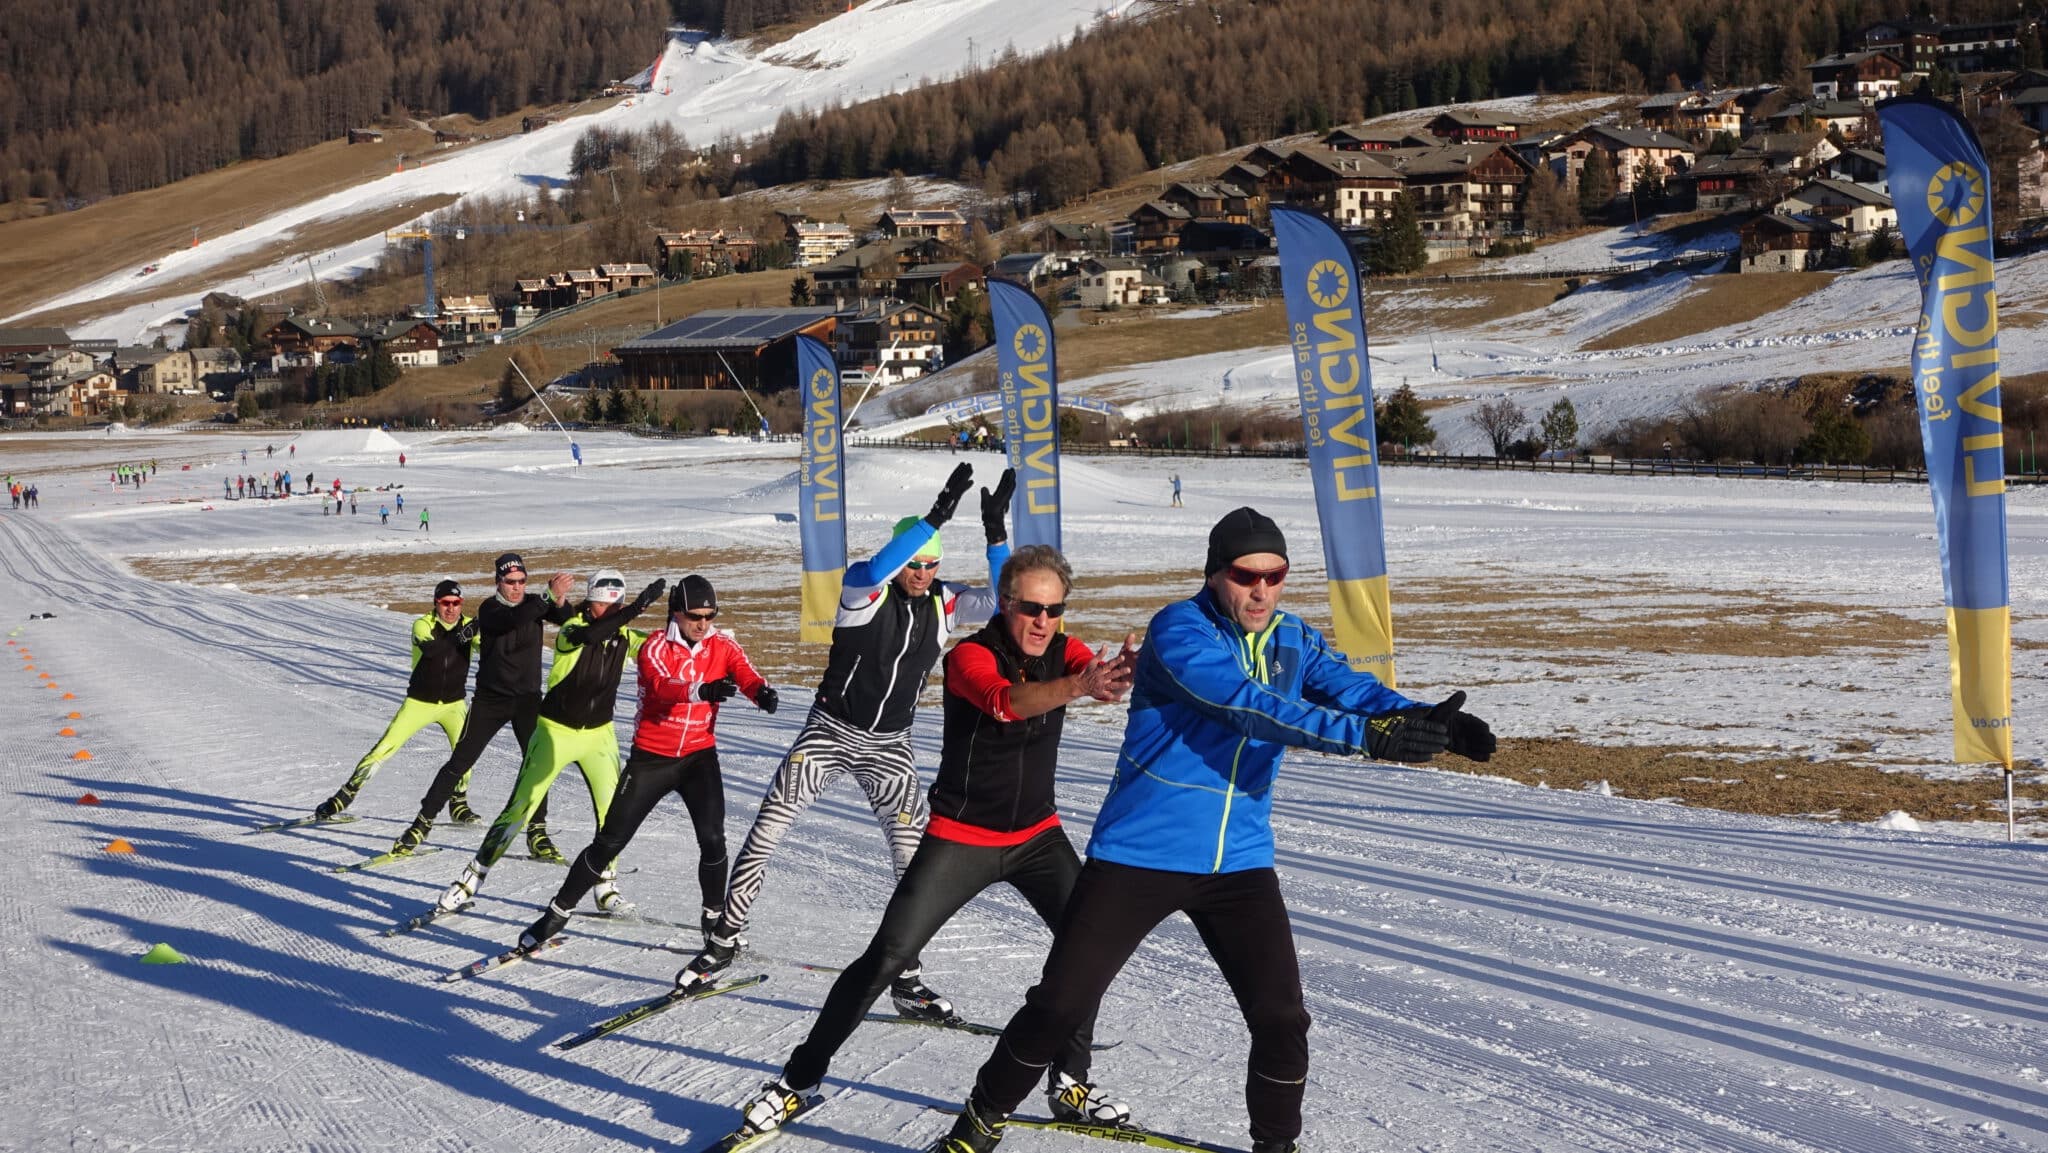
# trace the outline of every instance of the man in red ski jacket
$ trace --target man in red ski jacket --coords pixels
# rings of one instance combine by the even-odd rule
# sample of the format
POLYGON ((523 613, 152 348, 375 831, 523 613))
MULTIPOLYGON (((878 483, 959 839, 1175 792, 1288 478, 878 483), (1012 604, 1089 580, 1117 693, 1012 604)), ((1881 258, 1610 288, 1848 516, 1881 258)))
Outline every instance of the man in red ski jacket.
POLYGON ((717 608, 714 588, 706 578, 693 574, 678 582, 671 596, 669 627, 647 638, 638 655, 639 711, 631 753, 597 838, 578 855, 556 897, 518 941, 521 950, 537 949, 563 928, 576 905, 601 879, 608 864, 617 858, 660 799, 673 792, 681 796, 690 814, 700 847, 699 879, 705 924, 714 924, 722 910, 728 864, 724 834, 724 795, 716 744, 716 722, 720 704, 742 692, 766 713, 776 712, 780 695, 755 669, 734 637, 714 626, 717 608))

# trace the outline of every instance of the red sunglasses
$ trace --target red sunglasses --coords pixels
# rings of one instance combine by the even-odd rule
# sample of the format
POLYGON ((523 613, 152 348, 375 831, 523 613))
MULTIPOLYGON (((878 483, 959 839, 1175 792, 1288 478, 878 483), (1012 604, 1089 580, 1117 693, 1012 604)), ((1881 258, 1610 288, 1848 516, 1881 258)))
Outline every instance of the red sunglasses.
POLYGON ((1264 570, 1253 570, 1233 564, 1225 567, 1223 571, 1230 582, 1240 587, 1251 588, 1261 583, 1275 587, 1281 585, 1287 578, 1291 566, 1284 564, 1276 569, 1264 570))
POLYGON ((459 606, 464 603, 463 598, 459 597, 446 597, 438 599, 435 603, 438 605, 449 606, 459 606))

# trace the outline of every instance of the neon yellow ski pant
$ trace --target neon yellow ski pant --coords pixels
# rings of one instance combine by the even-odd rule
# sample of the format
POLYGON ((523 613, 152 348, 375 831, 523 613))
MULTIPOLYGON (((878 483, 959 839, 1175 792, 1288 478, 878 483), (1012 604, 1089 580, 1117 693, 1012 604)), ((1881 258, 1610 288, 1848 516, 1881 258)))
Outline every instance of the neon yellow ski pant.
MULTIPOLYGON (((407 696, 376 744, 356 765, 345 787, 350 793, 360 790, 375 774, 381 763, 399 751, 411 738, 429 725, 440 725, 453 751, 461 732, 467 714, 463 700, 435 704, 407 696)), ((466 792, 468 784, 467 773, 457 787, 457 792, 466 792)))
POLYGON ((578 764, 591 795, 598 827, 602 826, 618 784, 621 764, 615 726, 610 722, 590 728, 574 728, 542 716, 528 745, 515 786, 505 808, 491 825, 477 853, 476 861, 489 868, 504 855, 514 834, 523 829, 558 775, 571 763, 578 764))

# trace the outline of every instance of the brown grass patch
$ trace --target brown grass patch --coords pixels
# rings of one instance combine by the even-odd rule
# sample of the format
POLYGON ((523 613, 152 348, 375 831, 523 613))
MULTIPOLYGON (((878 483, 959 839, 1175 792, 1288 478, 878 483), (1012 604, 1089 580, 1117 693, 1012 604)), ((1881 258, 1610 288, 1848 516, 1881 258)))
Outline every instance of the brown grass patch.
POLYGON ((1674 306, 1590 341, 1582 347, 1590 352, 1668 343, 1725 326, 1755 320, 1826 286, 1833 282, 1834 274, 1797 272, 1769 274, 1720 274, 1695 278, 1693 289, 1674 306))
MULTIPOLYGON (((1782 756, 1772 750, 1706 749, 1659 745, 1609 746, 1558 738, 1502 740, 1493 760, 1482 765, 1446 757, 1434 767, 1505 777, 1526 784, 1576 791, 1606 781, 1614 795, 1640 799, 1674 799, 1684 804, 1760 815, 1809 817, 1832 821, 1867 822, 1901 810, 1922 821, 2003 820, 2003 783, 1996 769, 1967 780, 1931 779, 1908 772, 1886 771, 1868 765, 1782 756)), ((2015 781, 2015 799, 2048 803, 2048 780, 2015 781)))
MULTIPOLYGON (((271 214, 393 171, 400 153, 419 157, 432 149, 432 135, 412 128, 391 128, 382 143, 353 145, 332 141, 277 159, 244 162, 159 188, 112 198, 76 211, 0 224, 0 315, 9 314, 159 254, 188 247, 195 225, 205 240, 238 229, 271 214)), ((217 272, 207 278, 215 281, 226 274, 217 272)))

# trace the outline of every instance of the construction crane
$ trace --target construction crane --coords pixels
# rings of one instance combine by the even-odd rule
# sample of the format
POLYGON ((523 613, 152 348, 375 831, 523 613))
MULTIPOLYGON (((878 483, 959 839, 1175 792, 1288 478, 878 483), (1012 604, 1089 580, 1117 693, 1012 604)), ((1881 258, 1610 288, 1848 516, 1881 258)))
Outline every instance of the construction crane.
POLYGON ((466 238, 466 228, 440 229, 410 228, 386 231, 385 238, 387 245, 408 241, 420 242, 424 259, 424 281, 425 297, 422 316, 431 320, 439 315, 434 273, 434 239, 437 231, 460 240, 466 238))

